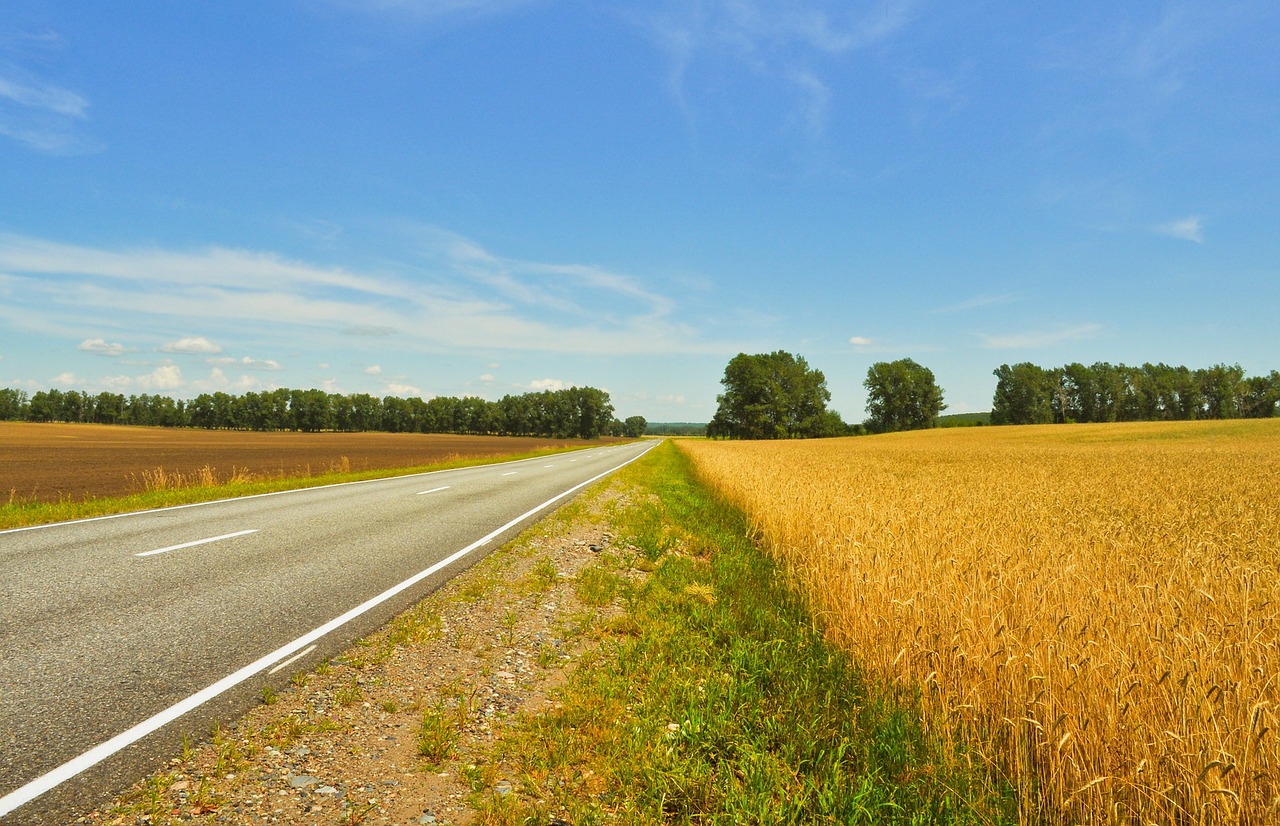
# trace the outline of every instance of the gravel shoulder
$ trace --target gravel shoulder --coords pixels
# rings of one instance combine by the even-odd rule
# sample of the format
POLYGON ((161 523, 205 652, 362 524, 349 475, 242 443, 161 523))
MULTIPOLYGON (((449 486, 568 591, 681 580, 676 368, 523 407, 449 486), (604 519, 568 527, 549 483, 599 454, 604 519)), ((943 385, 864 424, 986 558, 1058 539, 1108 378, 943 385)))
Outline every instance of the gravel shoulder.
POLYGON ((172 758, 167 769, 139 782, 113 804, 73 821, 81 826, 137 824, 466 824, 476 822, 475 805, 487 796, 510 794, 516 780, 494 756, 494 744, 518 719, 556 707, 556 692, 568 671, 599 644, 601 623, 623 611, 615 604, 586 604, 578 596, 579 575, 604 555, 636 581, 648 575, 627 563, 634 551, 615 539, 609 516, 633 494, 607 479, 489 556, 340 657, 311 672, 295 674, 288 689, 264 696, 262 705, 172 758))

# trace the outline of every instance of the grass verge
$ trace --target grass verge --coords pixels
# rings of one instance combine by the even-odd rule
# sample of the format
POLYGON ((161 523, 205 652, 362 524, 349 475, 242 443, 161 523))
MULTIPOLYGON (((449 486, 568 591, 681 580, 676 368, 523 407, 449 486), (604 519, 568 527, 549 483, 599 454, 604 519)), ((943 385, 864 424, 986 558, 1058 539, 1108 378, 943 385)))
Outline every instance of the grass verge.
MULTIPOLYGON (((426 465, 396 469, 375 469, 363 471, 330 471, 311 476, 285 476, 269 478, 251 478, 239 473, 233 481, 218 483, 195 482, 175 485, 160 484, 159 489, 148 489, 123 497, 106 497, 78 500, 67 498, 57 502, 42 502, 25 500, 11 493, 7 501, 0 502, 0 530, 204 502, 314 487, 425 473, 450 469, 500 463, 592 448, 599 445, 585 445, 580 447, 548 449, 494 456, 460 457, 426 465)), ((144 477, 143 486, 151 487, 144 477)), ((160 479, 165 477, 164 471, 159 471, 160 479)))
POLYGON ((641 584, 603 571, 579 579, 583 601, 614 599, 627 611, 602 625, 607 639, 570 677, 555 711, 526 718, 496 743, 491 758, 517 780, 512 793, 477 792, 475 802, 481 824, 545 823, 556 817, 573 824, 800 823, 1016 823, 1016 801, 983 770, 926 736, 917 700, 872 682, 848 658, 826 644, 808 611, 786 584, 783 571, 752 545, 743 515, 717 501, 695 481, 685 455, 669 443, 617 474, 612 483, 633 488, 610 515, 615 531, 638 552, 631 566, 651 573, 641 584))

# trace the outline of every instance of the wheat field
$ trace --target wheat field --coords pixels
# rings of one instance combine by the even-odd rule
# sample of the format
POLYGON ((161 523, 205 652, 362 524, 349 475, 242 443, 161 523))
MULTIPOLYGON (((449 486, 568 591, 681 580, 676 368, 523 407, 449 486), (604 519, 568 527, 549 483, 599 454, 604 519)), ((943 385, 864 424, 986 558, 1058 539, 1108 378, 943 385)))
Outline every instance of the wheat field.
POLYGON ((1023 822, 1158 823, 1280 823, 1280 755, 1276 727, 1280 664, 1280 420, 1051 426, 938 430, 849 439, 778 442, 681 442, 701 478, 748 515, 763 544, 783 561, 821 614, 830 636, 880 678, 923 694, 927 721, 941 738, 957 738, 1018 790, 1023 822))

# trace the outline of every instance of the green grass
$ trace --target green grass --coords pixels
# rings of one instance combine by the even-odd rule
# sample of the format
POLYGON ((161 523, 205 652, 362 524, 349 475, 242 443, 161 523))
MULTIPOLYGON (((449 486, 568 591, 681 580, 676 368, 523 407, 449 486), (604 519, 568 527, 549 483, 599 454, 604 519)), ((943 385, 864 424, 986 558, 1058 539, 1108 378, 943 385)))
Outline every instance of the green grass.
POLYGON ((826 644, 812 617, 785 584, 783 572, 746 540, 751 530, 742 516, 711 498, 694 480, 684 455, 669 444, 620 472, 611 484, 638 486, 658 495, 628 497, 632 504, 613 513, 621 535, 657 564, 647 582, 631 591, 591 573, 585 601, 598 604, 607 591, 625 596, 629 617, 601 625, 620 629, 568 679, 559 710, 529 719, 496 745, 491 761, 504 766, 520 794, 501 798, 477 797, 481 823, 531 823, 553 811, 575 824, 837 823, 842 824, 979 824, 1016 822, 1016 803, 960 754, 947 751, 927 738, 914 698, 870 682, 852 661, 826 644))
POLYGON ((329 485, 424 473, 463 467, 486 465, 592 448, 599 445, 585 445, 572 447, 540 450, 490 457, 466 457, 415 467, 395 469, 382 469, 354 472, 333 472, 309 476, 294 476, 212 485, 205 485, 146 491, 121 497, 105 497, 80 500, 67 498, 57 502, 40 502, 22 499, 11 492, 8 501, 0 502, 0 530, 211 501, 329 485))

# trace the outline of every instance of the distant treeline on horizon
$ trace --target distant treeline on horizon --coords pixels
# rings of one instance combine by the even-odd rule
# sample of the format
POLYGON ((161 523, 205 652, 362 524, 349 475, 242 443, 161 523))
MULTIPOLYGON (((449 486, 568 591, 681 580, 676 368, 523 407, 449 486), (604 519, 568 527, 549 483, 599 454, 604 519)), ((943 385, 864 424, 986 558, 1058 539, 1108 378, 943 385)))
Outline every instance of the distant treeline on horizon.
POLYGON ((1265 376, 1246 377, 1241 366, 1220 364, 1204 369, 1146 363, 1139 367, 1101 362, 1088 366, 1077 363, 1048 369, 1026 362, 1013 365, 1002 365, 994 371, 997 381, 991 416, 992 424, 1072 423, 1249 418, 1277 417, 1280 404, 1280 373, 1274 370, 1265 376))
POLYGON ((505 396, 495 403, 475 397, 436 397, 429 399, 331 393, 321 390, 282 389, 233 395, 224 392, 204 393, 188 401, 152 394, 131 395, 103 392, 95 395, 79 391, 47 390, 29 395, 21 390, 0 387, 0 420, 38 422, 65 422, 262 431, 367 431, 526 436, 593 439, 604 435, 638 437, 644 433, 646 420, 638 415, 618 422, 608 392, 588 387, 573 388, 505 396))

